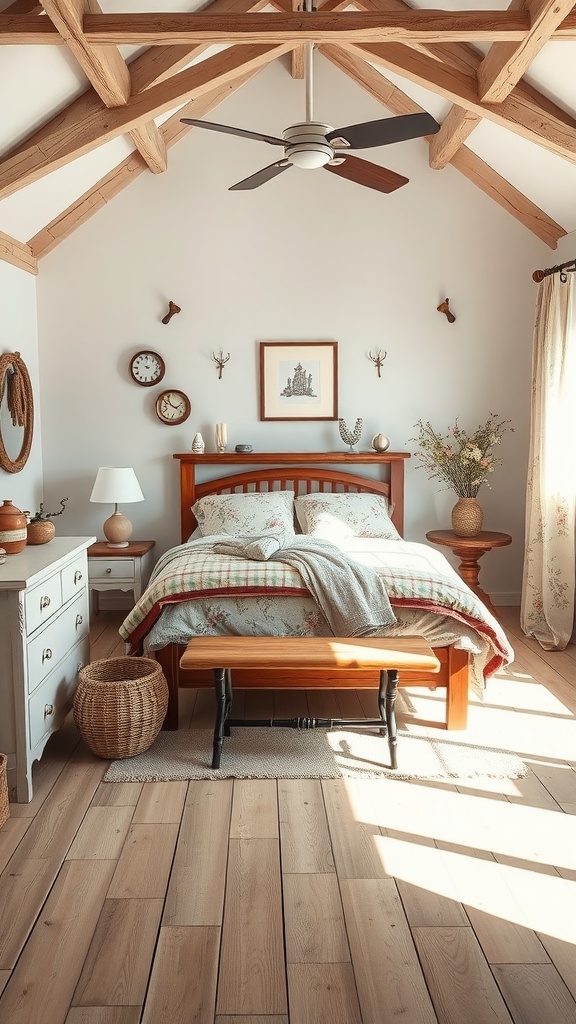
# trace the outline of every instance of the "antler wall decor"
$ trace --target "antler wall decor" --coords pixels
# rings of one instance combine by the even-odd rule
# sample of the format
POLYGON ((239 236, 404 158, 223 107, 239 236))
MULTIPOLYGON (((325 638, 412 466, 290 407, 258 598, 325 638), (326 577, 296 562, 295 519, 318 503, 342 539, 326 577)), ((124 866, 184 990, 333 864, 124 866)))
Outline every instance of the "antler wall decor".
POLYGON ((168 312, 162 319, 162 324, 168 324, 173 316, 181 311, 181 307, 172 301, 169 301, 169 305, 168 312))
POLYGON ((383 352, 379 349, 374 355, 371 350, 368 354, 370 359, 375 365, 377 367, 378 377, 381 378, 381 367, 384 361, 387 356, 387 351, 383 352))
POLYGON ((224 366, 230 358, 230 352, 225 357, 221 348, 219 353, 212 352, 212 358, 215 362, 217 366, 219 371, 218 378, 221 379, 224 366))
POLYGON ((445 315, 449 323, 455 322, 456 318, 449 308, 449 300, 447 297, 437 308, 437 310, 445 315))

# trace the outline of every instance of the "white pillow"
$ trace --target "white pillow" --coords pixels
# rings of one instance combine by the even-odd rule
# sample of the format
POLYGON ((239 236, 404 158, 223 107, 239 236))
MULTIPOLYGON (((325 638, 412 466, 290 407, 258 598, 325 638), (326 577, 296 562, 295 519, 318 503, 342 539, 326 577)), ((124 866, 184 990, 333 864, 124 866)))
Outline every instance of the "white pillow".
POLYGON ((390 518, 390 507, 385 496, 364 492, 332 492, 306 495, 297 497, 295 501, 296 515, 304 533, 330 540, 344 540, 351 537, 379 538, 397 540, 401 538, 390 518))
POLYGON ((192 508, 203 536, 222 534, 241 536, 257 536, 266 531, 281 530, 291 537, 294 533, 294 491, 272 491, 208 495, 196 501, 192 508))

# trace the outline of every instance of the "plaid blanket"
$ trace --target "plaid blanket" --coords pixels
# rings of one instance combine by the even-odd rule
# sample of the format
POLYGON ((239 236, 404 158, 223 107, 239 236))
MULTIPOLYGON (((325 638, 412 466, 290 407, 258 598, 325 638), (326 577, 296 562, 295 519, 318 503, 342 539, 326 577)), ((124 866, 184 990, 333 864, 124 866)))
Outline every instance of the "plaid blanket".
MULTIPOLYGON (((161 557, 154 570, 147 589, 120 627, 120 634, 134 653, 165 607, 171 604, 219 595, 232 598, 243 595, 310 596, 299 573, 292 566, 272 560, 256 561, 214 552, 214 546, 230 538, 218 535, 189 542, 169 550, 161 557)), ((484 671, 486 678, 513 659, 513 652, 498 622, 452 567, 442 553, 424 544, 376 539, 355 538, 338 545, 349 557, 375 569, 382 578, 392 606, 420 609, 452 618, 473 628, 490 642, 493 654, 484 671)))

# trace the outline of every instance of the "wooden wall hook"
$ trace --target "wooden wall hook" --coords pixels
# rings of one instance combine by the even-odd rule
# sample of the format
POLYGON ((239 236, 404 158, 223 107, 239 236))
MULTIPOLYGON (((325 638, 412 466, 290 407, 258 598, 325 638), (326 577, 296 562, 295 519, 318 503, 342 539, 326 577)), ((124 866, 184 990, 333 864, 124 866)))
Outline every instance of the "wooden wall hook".
POLYGON ((437 311, 438 311, 446 315, 448 322, 451 323, 455 322, 456 318, 454 314, 450 311, 449 306, 449 299, 447 298, 437 307, 437 311))
POLYGON ((168 324, 173 316, 181 311, 181 307, 172 301, 169 301, 169 305, 168 312, 162 319, 162 324, 168 324))

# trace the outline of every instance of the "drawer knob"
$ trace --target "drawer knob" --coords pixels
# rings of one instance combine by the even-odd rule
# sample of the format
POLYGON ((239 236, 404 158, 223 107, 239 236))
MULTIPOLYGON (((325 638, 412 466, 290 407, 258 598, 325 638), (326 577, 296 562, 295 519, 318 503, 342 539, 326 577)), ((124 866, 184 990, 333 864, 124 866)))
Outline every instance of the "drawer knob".
POLYGON ((75 572, 74 577, 74 583, 78 583, 79 582, 83 579, 83 575, 81 571, 80 572, 79 570, 75 572))
POLYGON ((106 570, 106 574, 111 574, 112 572, 112 568, 110 567, 109 566, 106 570))
POLYGON ((50 597, 45 595, 41 597, 40 602, 40 610, 42 610, 50 606, 51 601, 50 597))
POLYGON ((49 660, 52 658, 53 654, 52 650, 49 648, 47 648, 43 650, 42 657, 42 662, 49 660))
POLYGON ((54 713, 54 705, 52 704, 46 704, 44 710, 44 717, 46 718, 52 716, 54 713))
POLYGON ((83 622, 83 616, 79 614, 76 617, 76 626, 78 626, 82 624, 83 622))

